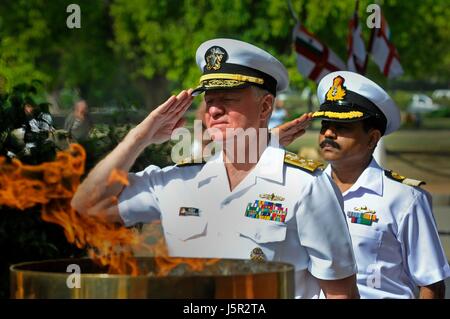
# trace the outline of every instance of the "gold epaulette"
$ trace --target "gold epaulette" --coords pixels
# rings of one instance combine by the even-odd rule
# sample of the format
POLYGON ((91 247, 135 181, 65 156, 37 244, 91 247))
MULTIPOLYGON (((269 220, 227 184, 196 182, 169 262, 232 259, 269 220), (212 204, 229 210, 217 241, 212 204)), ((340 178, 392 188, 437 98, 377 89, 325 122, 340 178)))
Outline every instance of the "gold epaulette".
POLYGON ((198 165, 206 163, 206 161, 207 160, 194 157, 188 157, 176 163, 176 166, 181 167, 189 166, 198 165))
POLYGON ((424 181, 421 181, 413 179, 408 178, 404 176, 399 175, 398 173, 394 172, 391 170, 385 170, 385 175, 389 178, 398 182, 400 182, 407 185, 417 187, 426 184, 424 181))
POLYGON ((284 163, 297 167, 312 173, 319 169, 321 169, 325 165, 319 161, 308 159, 301 157, 294 153, 286 151, 284 159, 284 163))

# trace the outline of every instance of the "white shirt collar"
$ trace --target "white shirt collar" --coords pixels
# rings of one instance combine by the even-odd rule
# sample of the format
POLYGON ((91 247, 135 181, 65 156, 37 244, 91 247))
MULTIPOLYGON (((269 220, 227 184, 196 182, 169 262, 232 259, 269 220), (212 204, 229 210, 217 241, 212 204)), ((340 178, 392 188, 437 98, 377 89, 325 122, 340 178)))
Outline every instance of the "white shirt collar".
POLYGON ((255 175, 259 177, 271 180, 279 183, 283 183, 283 172, 285 151, 284 149, 270 145, 264 150, 264 151, 255 168, 255 175))
MULTIPOLYGON (((271 180, 279 183, 283 183, 283 171, 285 150, 270 143, 264 151, 252 172, 250 172, 248 177, 252 176, 271 180)), ((223 158, 223 150, 219 151, 207 161, 199 173, 197 177, 198 182, 201 183, 207 179, 217 176, 222 173, 226 173, 223 158)))
MULTIPOLYGON (((344 197, 348 194, 356 191, 361 188, 363 188, 373 192, 381 196, 383 195, 383 177, 384 171, 373 158, 370 163, 362 173, 357 180, 352 186, 351 188, 346 191, 342 194, 344 197)), ((325 173, 331 177, 332 168, 329 164, 325 170, 325 173)))

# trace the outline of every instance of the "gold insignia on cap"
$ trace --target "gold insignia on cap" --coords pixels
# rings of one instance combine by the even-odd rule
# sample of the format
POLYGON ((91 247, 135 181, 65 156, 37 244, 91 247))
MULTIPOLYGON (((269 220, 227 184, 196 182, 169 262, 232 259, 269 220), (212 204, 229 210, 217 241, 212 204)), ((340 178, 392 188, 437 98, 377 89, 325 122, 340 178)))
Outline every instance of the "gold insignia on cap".
POLYGON ((346 93, 346 89, 344 85, 345 80, 342 76, 338 76, 333 79, 333 84, 327 92, 326 95, 326 100, 329 101, 336 101, 341 100, 345 97, 346 93))
POLYGON ((263 199, 266 199, 270 201, 284 201, 285 199, 284 197, 276 195, 273 193, 271 194, 259 194, 259 197, 263 199))
POLYGON ((259 84, 261 85, 265 83, 263 78, 254 77, 245 75, 238 74, 222 73, 213 73, 211 74, 207 74, 200 77, 200 82, 211 80, 223 79, 228 80, 234 80, 240 82, 247 82, 259 84))
POLYGON ((350 119, 363 117, 364 115, 363 113, 358 111, 342 112, 322 111, 317 111, 312 114, 312 118, 319 117, 326 117, 332 119, 350 119))
POLYGON ((251 251, 250 257, 252 261, 262 262, 266 261, 266 257, 264 253, 261 248, 257 247, 251 251))
POLYGON ((214 79, 212 80, 206 80, 202 82, 202 86, 206 88, 218 88, 216 87, 223 88, 231 88, 239 86, 245 83, 236 80, 218 79, 214 79))
POLYGON ((217 46, 216 46, 209 48, 205 55, 206 67, 209 70, 219 70, 221 67, 222 62, 225 62, 227 55, 226 51, 224 49, 217 46))

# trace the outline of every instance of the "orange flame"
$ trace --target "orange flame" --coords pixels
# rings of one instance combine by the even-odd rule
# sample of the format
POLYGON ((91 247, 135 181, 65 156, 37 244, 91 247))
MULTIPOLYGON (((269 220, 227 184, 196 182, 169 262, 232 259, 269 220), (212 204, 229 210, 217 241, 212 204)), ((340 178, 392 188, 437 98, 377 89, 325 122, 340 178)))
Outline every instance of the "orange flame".
MULTIPOLYGON (((87 247, 89 257, 102 266, 109 266, 109 273, 139 275, 139 269, 134 254, 134 248, 145 249, 152 253, 155 257, 157 267, 155 275, 160 276, 166 275, 180 263, 186 263, 193 271, 200 271, 206 266, 219 260, 212 259, 205 262, 201 259, 169 258, 164 239, 160 238, 155 244, 151 245, 145 243, 144 237, 134 230, 126 228, 120 225, 108 223, 102 215, 92 216, 78 213, 71 207, 70 202, 80 182, 80 178, 84 172, 84 165, 86 157, 84 149, 79 144, 71 144, 69 150, 58 152, 55 161, 36 165, 26 165, 15 159, 10 163, 6 163, 5 158, 0 158, 0 204, 22 210, 41 204, 42 206, 41 216, 44 221, 57 224, 61 226, 68 241, 80 248, 87 247)), ((116 170, 113 170, 108 180, 109 184, 117 183, 128 185, 127 173, 116 170)), ((117 197, 110 199, 117 201, 117 197)))
POLYGON ((108 223, 100 217, 85 216, 78 213, 71 207, 70 202, 80 182, 80 178, 84 171, 84 166, 86 155, 84 150, 80 145, 71 144, 69 150, 58 153, 55 161, 36 165, 26 165, 15 159, 10 164, 6 164, 4 158, 0 158, 0 205, 5 205, 22 210, 32 207, 38 204, 42 205, 41 217, 44 221, 54 223, 63 227, 67 240, 79 248, 87 247, 89 256, 95 261, 102 265, 109 265, 109 273, 130 273, 135 276, 139 273, 136 261, 132 257, 131 245, 139 242, 139 235, 127 228, 108 223))

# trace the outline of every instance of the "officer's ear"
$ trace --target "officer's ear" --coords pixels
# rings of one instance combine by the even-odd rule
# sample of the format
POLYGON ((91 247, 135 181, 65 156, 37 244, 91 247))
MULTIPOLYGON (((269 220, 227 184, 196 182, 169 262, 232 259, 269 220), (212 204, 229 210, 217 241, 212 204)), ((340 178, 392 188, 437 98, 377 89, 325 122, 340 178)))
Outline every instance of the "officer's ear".
POLYGON ((378 143, 381 138, 381 134, 380 130, 373 128, 369 131, 369 138, 368 145, 369 149, 374 150, 378 143))
POLYGON ((260 117, 261 121, 268 121, 271 115, 273 109, 274 101, 275 99, 273 95, 269 93, 267 93, 262 97, 261 104, 261 113, 260 117))

